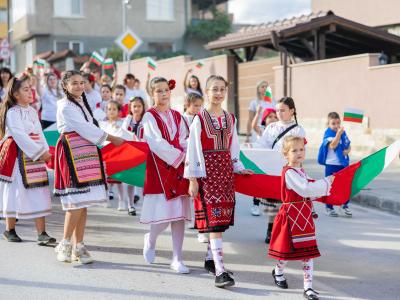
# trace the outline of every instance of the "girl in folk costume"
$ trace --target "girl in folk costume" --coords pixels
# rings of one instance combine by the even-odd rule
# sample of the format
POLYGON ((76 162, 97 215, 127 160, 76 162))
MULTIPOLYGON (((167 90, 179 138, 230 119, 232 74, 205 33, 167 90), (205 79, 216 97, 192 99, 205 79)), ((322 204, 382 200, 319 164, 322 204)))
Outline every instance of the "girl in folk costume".
POLYGON ((305 172, 302 168, 302 164, 305 159, 305 143, 302 137, 289 136, 284 139, 282 152, 288 162, 287 166, 283 168, 281 178, 281 195, 283 203, 275 220, 269 250, 269 256, 279 261, 272 273, 275 283, 280 288, 287 289, 288 285, 284 276, 284 268, 289 260, 301 260, 303 264, 304 280, 304 298, 314 300, 318 299, 317 293, 312 289, 313 267, 313 258, 320 256, 316 241, 315 230, 315 225, 313 221, 313 207, 312 200, 318 197, 327 196, 330 194, 330 190, 334 177, 330 176, 323 179, 311 182, 305 172))
MULTIPOLYGON (((122 128, 131 132, 134 134, 134 139, 138 141, 143 141, 143 126, 142 122, 143 116, 145 112, 146 106, 144 100, 140 97, 135 97, 130 100, 129 111, 128 116, 123 120, 122 128)), ((129 202, 128 214, 134 216, 136 215, 135 205, 140 199, 143 195, 143 188, 135 186, 128 185, 127 189, 129 202)))
POLYGON ((184 177, 190 179, 189 194, 195 198, 195 207, 196 227, 201 233, 210 232, 207 254, 205 260, 205 270, 215 274, 215 285, 219 287, 234 286, 234 280, 224 267, 222 245, 222 233, 234 224, 235 195, 234 190, 234 172, 239 172, 245 174, 252 174, 250 170, 245 170, 239 159, 239 145, 236 127, 236 121, 233 115, 223 110, 221 106, 226 96, 228 83, 223 77, 213 75, 208 78, 205 92, 209 102, 207 108, 201 111, 194 119, 190 127, 184 177))
MULTIPOLYGON (((261 137, 259 137, 255 144, 256 145, 264 148, 271 149, 281 152, 282 148, 282 141, 285 136, 296 136, 305 138, 305 131, 302 126, 298 124, 296 109, 294 101, 291 97, 284 97, 277 102, 276 109, 277 116, 279 121, 269 124, 265 129, 261 137)), ((267 233, 265 241, 268 244, 270 240, 273 227, 274 217, 279 209, 281 204, 281 200, 267 199, 263 199, 263 204, 269 207, 271 214, 269 218, 267 233)))
POLYGON ((121 106, 122 107, 121 109, 120 116, 121 118, 125 118, 128 114, 129 109, 129 105, 124 103, 126 96, 126 89, 124 85, 121 85, 119 84, 115 86, 113 92, 113 100, 117 101, 121 106))
MULTIPOLYGON (((121 108, 120 104, 116 101, 110 100, 106 107, 106 114, 107 116, 105 121, 100 121, 99 125, 102 130, 108 134, 112 134, 113 135, 118 136, 122 125, 122 121, 119 117, 119 115, 121 108)), ((118 204, 118 211, 127 211, 127 204, 125 200, 124 193, 124 184, 120 181, 109 178, 106 181, 110 184, 109 188, 111 189, 116 186, 118 193, 117 191, 119 201, 118 204)), ((112 205, 109 199, 106 206, 111 207, 112 205)))
POLYGON ((140 223, 151 224, 150 231, 144 237, 144 245, 143 254, 146 262, 153 263, 155 258, 155 246, 158 235, 162 232, 171 224, 173 251, 172 269, 180 273, 189 273, 189 269, 183 264, 182 248, 185 226, 185 220, 190 220, 190 208, 188 190, 188 181, 183 178, 184 158, 185 159, 187 131, 185 123, 180 113, 170 108, 171 89, 175 88, 175 81, 155 76, 150 83, 150 93, 155 105, 146 112, 143 117, 144 139, 148 144, 150 149, 147 161, 144 189, 144 200, 140 223))
POLYGON ((71 262, 71 260, 77 260, 82 263, 89 263, 93 261, 83 242, 85 226, 87 217, 87 208, 96 204, 103 204, 106 200, 106 180, 100 152, 97 146, 107 140, 117 146, 123 143, 122 139, 106 133, 98 127, 98 123, 93 117, 91 110, 84 93, 85 80, 78 71, 66 71, 62 79, 62 86, 66 97, 58 102, 57 117, 57 127, 61 135, 55 150, 55 171, 54 175, 55 187, 55 195, 60 198, 63 208, 66 212, 65 218, 63 239, 56 248, 57 259, 62 262, 71 262), (73 248, 71 243, 73 237, 73 248))
MULTIPOLYGON (((200 111, 202 107, 204 102, 204 98, 200 94, 191 92, 185 96, 184 109, 183 117, 187 125, 188 131, 189 133, 189 128, 192 123, 194 118, 200 111)), ((198 233, 198 242, 203 243, 208 243, 209 239, 208 240, 208 235, 205 233, 198 233)), ((191 205, 192 219, 190 226, 191 230, 195 228, 195 223, 193 201, 190 202, 191 205)))
POLYGON ((44 245, 57 242, 54 238, 48 236, 45 230, 45 217, 51 213, 51 203, 48 178, 45 162, 50 161, 51 157, 48 146, 43 134, 37 112, 29 105, 32 101, 32 94, 30 84, 30 78, 23 74, 21 78, 14 78, 8 83, 6 95, 0 109, 0 193, 1 197, 0 204, 0 216, 6 218, 6 230, 3 235, 10 242, 22 242, 15 231, 16 218, 21 219, 30 219, 35 218, 36 228, 38 232, 38 245, 44 245))

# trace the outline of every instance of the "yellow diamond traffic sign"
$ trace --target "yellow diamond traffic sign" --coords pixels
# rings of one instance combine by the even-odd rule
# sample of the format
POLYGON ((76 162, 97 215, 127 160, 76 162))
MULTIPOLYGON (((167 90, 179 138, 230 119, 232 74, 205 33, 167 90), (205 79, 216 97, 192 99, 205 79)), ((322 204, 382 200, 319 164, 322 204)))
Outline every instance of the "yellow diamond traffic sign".
POLYGON ((118 46, 127 54, 130 55, 143 43, 142 41, 131 29, 127 28, 127 30, 120 35, 115 41, 118 46))

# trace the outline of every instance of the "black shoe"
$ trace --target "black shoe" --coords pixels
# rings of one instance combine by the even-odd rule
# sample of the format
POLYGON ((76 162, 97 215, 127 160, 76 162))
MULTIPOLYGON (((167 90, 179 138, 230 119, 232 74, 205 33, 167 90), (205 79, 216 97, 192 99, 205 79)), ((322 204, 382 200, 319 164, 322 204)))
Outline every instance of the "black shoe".
POLYGON ((22 240, 17 234, 15 230, 16 229, 12 229, 8 231, 4 231, 3 235, 5 239, 9 242, 22 242, 22 240))
POLYGON ((270 243, 271 237, 271 231, 267 231, 267 234, 265 239, 265 243, 268 244, 270 243))
POLYGON ((111 191, 109 191, 108 194, 109 200, 113 200, 114 198, 114 193, 111 191))
POLYGON ((134 207, 130 207, 128 210, 128 215, 135 216, 136 216, 136 209, 134 207))
POLYGON ((215 264, 213 260, 205 260, 204 265, 205 270, 211 274, 215 275, 216 271, 215 270, 215 264))
POLYGON ((221 288, 232 286, 236 283, 235 282, 233 278, 232 278, 228 272, 223 272, 223 273, 215 277, 215 286, 221 288))
POLYGON ((141 198, 137 195, 135 195, 134 198, 134 204, 136 204, 140 199, 141 198))
POLYGON ((38 234, 37 244, 40 246, 46 246, 51 244, 55 244, 56 243, 56 239, 52 237, 50 237, 44 230, 39 236, 38 234))
POLYGON ((286 279, 281 281, 276 280, 276 277, 283 277, 283 273, 282 275, 275 275, 275 269, 272 270, 272 275, 274 279, 275 284, 279 287, 283 289, 287 289, 288 287, 288 285, 286 279))
POLYGON ((306 290, 305 290, 303 294, 304 298, 310 300, 317 300, 320 298, 316 295, 319 294, 311 288, 310 288, 306 290), (307 294, 308 291, 311 291, 312 293, 307 294))

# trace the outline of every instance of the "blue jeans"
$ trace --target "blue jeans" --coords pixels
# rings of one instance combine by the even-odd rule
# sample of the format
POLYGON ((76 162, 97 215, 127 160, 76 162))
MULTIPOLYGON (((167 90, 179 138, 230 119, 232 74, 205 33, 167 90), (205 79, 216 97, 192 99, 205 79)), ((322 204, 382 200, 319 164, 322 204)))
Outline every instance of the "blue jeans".
MULTIPOLYGON (((345 166, 339 165, 325 165, 325 176, 329 176, 340 171, 341 170, 345 168, 345 166)), ((350 198, 342 207, 344 208, 348 207, 348 202, 349 204, 350 198)), ((328 208, 333 209, 333 205, 327 204, 326 203, 326 208, 328 208)))

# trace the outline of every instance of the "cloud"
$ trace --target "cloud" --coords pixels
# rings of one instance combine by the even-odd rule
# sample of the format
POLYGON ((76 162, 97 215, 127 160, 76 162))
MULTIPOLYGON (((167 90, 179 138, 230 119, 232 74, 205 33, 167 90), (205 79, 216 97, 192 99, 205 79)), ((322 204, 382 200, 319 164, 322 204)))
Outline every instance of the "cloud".
POLYGON ((229 12, 234 14, 234 23, 264 23, 281 19, 310 13, 311 9, 311 0, 231 0, 229 3, 229 12))

